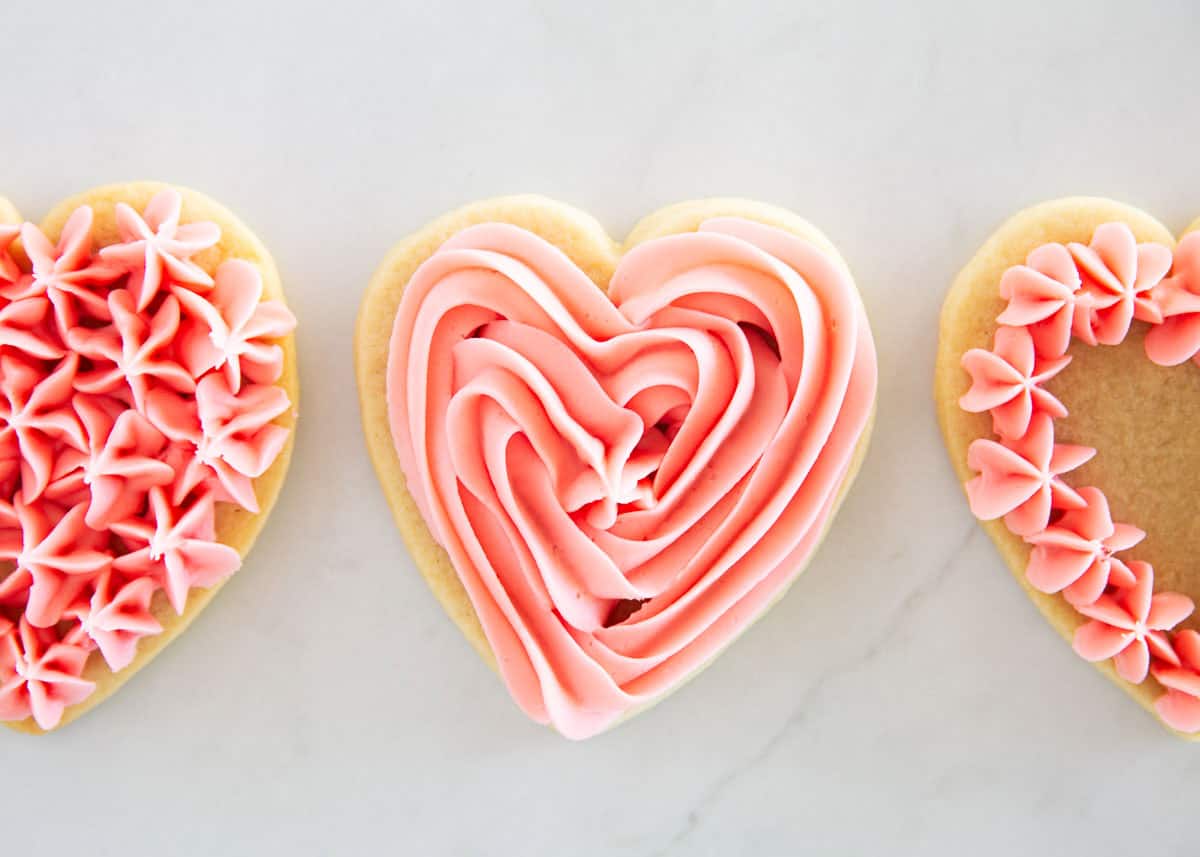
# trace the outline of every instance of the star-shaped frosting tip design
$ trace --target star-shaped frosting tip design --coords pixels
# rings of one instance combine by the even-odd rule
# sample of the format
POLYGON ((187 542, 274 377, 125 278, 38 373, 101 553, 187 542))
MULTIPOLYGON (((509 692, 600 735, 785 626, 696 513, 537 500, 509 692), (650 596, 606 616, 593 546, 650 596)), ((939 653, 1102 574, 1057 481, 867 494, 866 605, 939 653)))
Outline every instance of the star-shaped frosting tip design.
POLYGON ((107 319, 108 315, 103 287, 115 281, 121 274, 121 269, 115 265, 97 261, 91 256, 93 212, 89 206, 82 206, 73 212, 64 225, 57 245, 50 241, 40 228, 29 222, 20 227, 22 245, 31 263, 31 273, 0 289, 0 296, 13 300, 43 296, 53 305, 56 328, 60 338, 85 315, 92 318, 107 319))
POLYGON ((19 624, 0 636, 0 720, 16 721, 32 717, 42 730, 51 730, 59 724, 67 707, 82 701, 94 691, 95 684, 81 677, 89 655, 86 648, 58 641, 54 629, 38 629, 23 618, 19 624))
POLYGON ((1077 605, 1076 609, 1091 621, 1079 627, 1075 634, 1073 644, 1075 651, 1088 661, 1099 661, 1113 658, 1117 672, 1124 680, 1137 684, 1145 680, 1151 664, 1151 656, 1169 666, 1180 666, 1180 660, 1166 633, 1188 617, 1195 610, 1192 600, 1178 593, 1153 591, 1153 569, 1145 562, 1131 561, 1129 567, 1135 578, 1135 584, 1114 594, 1104 594, 1091 605, 1077 605))
POLYGON ((983 521, 1004 517, 1006 525, 1015 535, 1030 536, 1047 528, 1053 509, 1079 509, 1086 506, 1086 501, 1060 478, 1061 474, 1074 470, 1094 456, 1096 450, 1086 447, 1055 443, 1052 419, 1044 413, 1036 413, 1031 421, 1029 432, 1017 441, 1001 443, 983 438, 973 441, 968 449, 968 466, 980 474, 965 485, 972 513, 983 521))
POLYGON ((1037 360, 1033 338, 1027 329, 1002 326, 997 329, 992 350, 972 349, 964 354, 962 364, 972 378, 972 386, 960 400, 960 407, 972 413, 991 412, 994 430, 1000 437, 1014 439, 1024 436, 1035 412, 1044 412, 1054 418, 1066 417, 1067 411, 1060 401, 1041 386, 1061 371, 1070 361, 1070 356, 1037 360))
POLYGON ((151 601, 158 587, 155 581, 148 577, 137 577, 121 584, 115 572, 108 570, 98 577, 90 599, 73 607, 67 614, 79 622, 79 633, 95 644, 111 670, 117 672, 127 667, 135 659, 138 641, 143 637, 161 633, 162 627, 151 611, 151 601))
POLYGON ((200 494, 181 510, 171 503, 164 489, 156 487, 149 490, 150 510, 148 517, 114 523, 111 529, 136 548, 114 561, 113 567, 122 573, 149 576, 160 581, 175 612, 182 615, 190 588, 209 588, 224 580, 240 567, 241 560, 237 550, 214 540, 214 499, 210 492, 200 494))
POLYGON ((220 239, 220 229, 214 223, 202 222, 181 224, 182 197, 176 190, 168 189, 155 194, 141 216, 126 203, 118 203, 115 210, 118 227, 122 243, 102 248, 99 255, 102 260, 117 264, 131 272, 129 287, 136 297, 135 305, 138 311, 146 310, 167 281, 202 289, 210 288, 213 283, 211 276, 191 260, 192 256, 216 244, 220 239))
POLYGON ((0 558, 14 561, 17 573, 29 574, 29 588, 25 616, 35 627, 50 627, 62 620, 65 611, 75 599, 92 581, 95 576, 110 567, 113 555, 104 548, 104 535, 88 528, 84 522, 85 504, 74 506, 55 521, 38 505, 28 506, 18 498, 14 506, 21 534, 19 546, 9 538, 0 539, 0 558))
POLYGON ((184 364, 196 376, 215 369, 222 369, 232 392, 239 392, 244 376, 253 383, 272 384, 281 376, 283 362, 283 349, 272 341, 286 336, 294 330, 297 321, 286 306, 277 301, 262 301, 263 287, 260 273, 255 266, 242 260, 230 260, 217 267, 214 289, 206 297, 178 286, 172 291, 193 320, 182 332, 180 348, 184 364))
POLYGON ((96 364, 96 368, 80 373, 75 382, 75 389, 90 393, 113 393, 126 385, 131 392, 135 407, 144 411, 146 394, 153 384, 162 384, 178 392, 192 392, 195 388, 195 379, 171 354, 171 345, 178 331, 180 319, 179 302, 170 294, 148 320, 135 308, 132 294, 123 288, 110 292, 108 301, 113 320, 111 325, 95 330, 78 328, 71 331, 67 344, 96 364))
POLYGON ((1138 244, 1129 225, 1122 223, 1106 223, 1096 228, 1090 244, 1072 243, 1067 247, 1084 276, 1084 289, 1092 298, 1090 325, 1096 342, 1107 345, 1118 344, 1123 341, 1134 318, 1156 324, 1161 323, 1164 317, 1150 294, 1171 268, 1172 253, 1169 247, 1152 243, 1138 244))

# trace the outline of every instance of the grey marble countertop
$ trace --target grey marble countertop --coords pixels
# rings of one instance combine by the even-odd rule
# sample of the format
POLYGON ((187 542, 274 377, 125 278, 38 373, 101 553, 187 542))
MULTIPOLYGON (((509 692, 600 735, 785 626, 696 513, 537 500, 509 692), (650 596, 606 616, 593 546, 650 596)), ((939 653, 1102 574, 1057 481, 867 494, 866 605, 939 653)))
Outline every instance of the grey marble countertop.
POLYGON ((303 400, 294 468, 276 514, 244 568, 190 632, 99 711, 47 740, 0 734, 0 824, 5 854, 221 855, 399 853, 428 855, 1039 854, 1194 853, 1200 749, 1177 742, 1072 653, 1038 617, 969 515, 939 441, 930 396, 937 313, 948 281, 999 221, 1022 205, 1084 192, 1132 201, 1180 228, 1200 213, 1199 7, 1194 3, 744 3, 291 3, 212 0, 196 4, 56 3, 6 6, 0 188, 32 218, 74 191, 123 178, 159 178, 204 189, 240 213, 274 250, 300 323, 303 400), (700 677, 648 714, 581 745, 527 722, 436 605, 406 556, 363 450, 353 385, 351 339, 356 306, 371 271, 391 244, 439 213, 481 196, 538 190, 589 209, 619 236, 643 213, 681 199, 730 193, 780 203, 820 224, 851 263, 874 321, 882 371, 876 437, 861 477, 818 557, 782 602, 700 677))

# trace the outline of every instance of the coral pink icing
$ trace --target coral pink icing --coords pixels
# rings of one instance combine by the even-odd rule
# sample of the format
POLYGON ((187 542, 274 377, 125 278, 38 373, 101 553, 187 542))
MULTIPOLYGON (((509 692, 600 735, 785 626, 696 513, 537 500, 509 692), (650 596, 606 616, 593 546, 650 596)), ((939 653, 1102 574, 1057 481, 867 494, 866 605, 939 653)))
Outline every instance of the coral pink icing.
POLYGON ((1000 315, 993 349, 971 349, 961 360, 973 383, 959 405, 970 413, 990 412, 998 439, 978 438, 968 448, 968 465, 979 474, 965 485, 973 514, 986 521, 1003 516, 1008 529, 1032 545, 1025 576, 1036 590, 1061 594, 1085 619, 1074 635, 1074 649, 1090 662, 1112 659, 1118 675, 1136 685, 1151 675, 1166 689, 1154 704, 1161 718, 1175 730, 1200 732, 1200 633, 1174 629, 1195 609, 1191 599, 1174 592, 1154 592, 1154 573, 1149 564, 1115 556, 1136 546, 1146 534, 1132 525, 1113 522, 1105 494, 1097 487, 1071 488, 1059 477, 1093 456, 1094 450, 1054 443, 1054 420, 1066 416, 1066 408, 1041 386, 1065 367, 1071 335, 1090 345, 1123 343, 1135 318, 1151 325, 1144 347, 1151 360, 1164 366, 1182 363, 1200 353, 1200 234, 1184 237, 1175 252, 1159 244, 1138 244, 1127 224, 1111 223, 1097 227, 1089 244, 1043 245, 1002 275, 999 291, 1009 304, 1000 315))
POLYGON ((962 408, 970 412, 990 412, 995 433, 1003 438, 1019 438, 1026 435, 1035 409, 1055 418, 1066 416, 1066 408, 1041 385, 1059 373, 1070 361, 1069 356, 1040 361, 1036 360, 1033 337, 1026 328, 1003 326, 997 329, 993 350, 973 349, 964 354, 962 364, 972 376, 972 386, 960 401, 962 408))
POLYGON ((1177 730, 1194 733, 1200 731, 1200 634, 1189 628, 1176 633, 1173 642, 1175 652, 1179 660, 1178 667, 1158 665, 1153 668, 1153 676, 1167 690, 1156 702, 1156 709, 1164 721, 1177 730))
POLYGON ((1149 671, 1151 653, 1160 662, 1173 666, 1179 666, 1179 660, 1166 633, 1192 613, 1194 606, 1190 599, 1176 593, 1164 592, 1153 595, 1153 571, 1147 562, 1131 561, 1129 567, 1136 581, 1130 586, 1117 590, 1115 594, 1101 594, 1093 604, 1077 605, 1078 611, 1091 620, 1076 631, 1073 648, 1084 658, 1091 661, 1113 658, 1118 674, 1131 683, 1143 682, 1149 671))
POLYGON ((1152 296, 1165 320, 1148 331, 1145 344, 1147 354, 1152 361, 1160 365, 1173 366, 1194 358, 1200 351, 1200 231, 1185 236, 1176 247, 1173 274, 1153 289, 1152 296))
POLYGON ((989 439, 976 439, 968 449, 968 465, 981 473, 966 485, 970 506, 975 515, 985 521, 1003 516, 1006 524, 1016 535, 1029 536, 1047 528, 1053 509, 1081 509, 1085 504, 1084 499, 1061 479, 1060 475, 1081 466, 1096 453, 1092 448, 1054 443, 1053 422, 1048 414, 1039 412, 1034 415, 1024 436, 998 443, 989 439))
POLYGON ((1084 507, 1066 511, 1057 522, 1026 538, 1033 547, 1027 569, 1027 576, 1031 584, 1040 591, 1048 593, 1063 592, 1067 600, 1075 604, 1089 604, 1097 600, 1108 586, 1129 587, 1135 582, 1132 572, 1115 554, 1133 547, 1145 537, 1145 533, 1135 526, 1113 523, 1106 496, 1097 489, 1089 486, 1080 489, 1078 493, 1085 503, 1084 507))
POLYGON ((282 373, 282 351, 274 341, 291 333, 296 321, 281 303, 263 300, 259 271, 244 260, 226 261, 211 276, 189 259, 221 237, 215 223, 180 224, 181 196, 170 189, 155 196, 141 215, 121 203, 116 208, 121 242, 92 251, 92 209, 83 206, 70 215, 55 245, 34 224, 0 228, 0 561, 0 721, 32 718, 45 730, 58 725, 66 707, 84 701, 95 686, 81 676, 93 651, 115 672, 132 663, 140 638, 162 632, 150 604, 158 591, 182 614, 191 587, 212 587, 240 567, 237 551, 215 540, 215 502, 233 502, 257 512, 252 480, 264 472, 281 450, 289 432, 271 421, 289 408, 286 391, 274 385, 282 373), (25 269, 9 251, 18 236, 30 264, 25 269))
POLYGON ((589 736, 682 681, 753 621, 788 584, 813 552, 834 507, 872 408, 877 374, 872 338, 861 303, 847 274, 813 245, 788 233, 740 219, 715 219, 690 233, 647 241, 622 258, 605 296, 561 251, 529 232, 504 224, 485 224, 458 232, 421 266, 407 284, 393 329, 387 372, 389 412, 395 445, 411 492, 435 539, 446 549, 486 633, 511 693, 528 715, 575 739, 589 736))

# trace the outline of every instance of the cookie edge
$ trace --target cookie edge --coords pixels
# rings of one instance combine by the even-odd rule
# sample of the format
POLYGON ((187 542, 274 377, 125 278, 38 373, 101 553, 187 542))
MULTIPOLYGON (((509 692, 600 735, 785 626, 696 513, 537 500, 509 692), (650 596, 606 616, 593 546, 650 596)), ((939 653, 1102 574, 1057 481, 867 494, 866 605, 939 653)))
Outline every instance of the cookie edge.
MULTIPOLYGON (((121 201, 141 212, 153 194, 171 188, 181 194, 183 204, 181 222, 210 221, 219 224, 222 234, 219 244, 193 259, 211 274, 220 262, 237 257, 254 263, 263 277, 264 300, 286 301, 276 262, 260 239, 237 215, 209 196, 181 185, 152 181, 135 181, 98 186, 57 203, 45 216, 39 226, 52 241, 56 241, 67 218, 80 205, 91 205, 95 212, 94 236, 115 233, 114 206, 121 201)), ((84 677, 97 683, 95 691, 82 702, 67 708, 59 724, 52 730, 42 730, 32 719, 2 724, 15 731, 31 735, 41 735, 59 731, 107 701, 185 631, 232 577, 208 589, 191 590, 182 616, 172 611, 161 592, 156 594, 151 610, 164 629, 161 634, 141 639, 133 662, 114 674, 94 651, 85 669, 84 677)), ((283 487, 293 451, 299 400, 299 375, 294 333, 279 341, 284 351, 284 371, 276 385, 285 388, 292 406, 274 422, 289 428, 288 440, 271 467, 253 482, 261 510, 252 514, 225 503, 217 506, 217 540, 236 549, 244 560, 272 512, 283 487)), ((0 218, 17 212, 10 202, 0 197, 0 218)))
MULTIPOLYGON (((407 488, 393 444, 386 400, 386 368, 393 323, 405 285, 414 271, 452 235, 479 222, 502 222, 528 229, 558 247, 603 290, 622 256, 639 243, 667 235, 695 231, 703 221, 717 217, 741 217, 791 232, 817 246, 847 274, 866 318, 860 290, 837 246, 810 222, 785 209, 747 199, 724 197, 698 199, 668 205, 640 219, 622 243, 614 240, 594 217, 572 206, 539 195, 518 195, 476 201, 442 216, 402 240, 389 251, 371 279, 360 306, 354 343, 356 376, 364 434, 372 462, 396 524, 413 562, 443 609, 484 662, 498 673, 497 662, 469 599, 445 551, 434 540, 407 488)), ((783 597, 816 556, 856 478, 866 456, 874 425, 875 401, 869 418, 858 440, 834 506, 807 560, 751 623, 679 682, 643 705, 632 708, 608 727, 607 731, 666 699, 700 674, 783 597)))

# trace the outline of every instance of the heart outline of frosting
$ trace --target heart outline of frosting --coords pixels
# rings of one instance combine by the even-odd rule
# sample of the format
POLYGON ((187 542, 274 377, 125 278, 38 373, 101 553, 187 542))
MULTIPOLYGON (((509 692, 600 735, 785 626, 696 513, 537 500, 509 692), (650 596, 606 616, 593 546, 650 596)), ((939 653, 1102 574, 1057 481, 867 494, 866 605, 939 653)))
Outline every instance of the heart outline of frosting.
MULTIPOLYGON (((485 662, 497 670, 497 662, 479 620, 446 552, 437 544, 406 486, 388 419, 386 380, 389 343, 403 288, 416 270, 448 239, 471 226, 486 223, 513 224, 539 236, 564 253, 602 292, 628 250, 654 238, 695 231, 705 220, 729 217, 753 221, 799 235, 826 255, 846 275, 849 271, 834 246, 814 227, 789 212, 755 202, 732 199, 703 200, 669 206, 643 219, 622 245, 615 242, 593 218, 573 208, 542 197, 528 195, 480 201, 441 218, 394 247, 379 268, 362 303, 356 337, 356 366, 364 428, 368 447, 401 534, 423 577, 444 609, 485 662)), ((869 438, 872 418, 868 417, 820 537, 824 536, 861 463, 869 438)), ((719 655, 719 651, 653 699, 624 713, 616 722, 620 722, 667 696, 719 655)), ((786 585, 754 616, 759 619, 784 592, 786 585)))
MULTIPOLYGON (((999 317, 1007 303, 998 289, 1002 275, 1010 268, 1026 264, 1029 253, 1045 245, 1089 244, 1099 226, 1119 222, 1129 227, 1138 243, 1161 244, 1173 251, 1178 242, 1175 234, 1151 215, 1134 207, 1103 198, 1075 197, 1049 201, 1021 211, 1002 224, 985 242, 958 275, 947 294, 942 310, 934 385, 935 404, 945 444, 959 482, 965 487, 978 473, 968 465, 968 448, 974 440, 995 438, 990 412, 968 413, 959 403, 971 384, 971 376, 963 369, 962 356, 972 349, 991 349, 999 317)), ((1093 432, 1105 425, 1096 402, 1104 400, 1092 366, 1121 365, 1127 372, 1187 373, 1187 367, 1155 367, 1142 351, 1145 324, 1138 327, 1117 346, 1089 345, 1071 340, 1071 363, 1048 386, 1077 421, 1087 421, 1093 432), (1071 387, 1084 393, 1077 408, 1072 406, 1071 387), (1123 350, 1136 348, 1136 356, 1123 350), (1123 361, 1139 361, 1132 367, 1123 361)), ((1009 530, 1003 518, 978 521, 995 544, 1009 570, 1049 624, 1068 643, 1088 620, 1060 593, 1049 594, 1035 588, 1025 575, 1033 545, 1009 530)), ((1132 479, 1105 479, 1104 472, 1123 473, 1121 450, 1068 424, 1066 431, 1055 440, 1097 448, 1097 456, 1066 480, 1073 487, 1094 484, 1110 496, 1112 483, 1128 483, 1132 479)), ((1158 720, 1155 702, 1165 690, 1151 677, 1134 685, 1119 676, 1111 658, 1091 663, 1158 720)), ((1192 595, 1196 590, 1178 582, 1188 571, 1179 561, 1159 562, 1152 563, 1160 577, 1167 575, 1167 586, 1155 586, 1155 591, 1177 589, 1192 595)), ((1114 509, 1113 520, 1126 521, 1148 531, 1153 540, 1158 524, 1152 517, 1114 509)), ((1170 537, 1158 532, 1158 553, 1176 549, 1160 540, 1170 537)), ((1163 726, 1185 740, 1197 740, 1200 736, 1163 726)), ((1178 235, 1179 239, 1200 228, 1199 219, 1178 235)), ((1140 560, 1147 545, 1140 545, 1128 554, 1140 560)), ((1128 496, 1121 496, 1114 505, 1129 506, 1128 496)), ((1118 484, 1126 495, 1134 489, 1128 484, 1118 484)), ((1121 426, 1102 433, 1119 435, 1121 426)))
MULTIPOLYGON (((254 264, 262 278, 263 300, 285 301, 277 265, 261 240, 231 211, 205 194, 177 185, 151 181, 140 181, 99 186, 57 203, 43 218, 39 227, 49 240, 56 243, 70 215, 82 205, 93 209, 92 238, 97 248, 119 241, 115 209, 122 202, 140 213, 155 195, 165 190, 175 190, 182 199, 180 224, 205 221, 219 225, 222 234, 217 244, 192 256, 192 261, 211 275, 222 261, 238 259, 254 264)), ((161 591, 154 596, 149 610, 163 631, 140 639, 132 662, 114 673, 96 651, 90 655, 82 677, 96 685, 94 691, 81 702, 68 706, 54 729, 45 731, 32 719, 2 723, 12 730, 36 736, 59 730, 109 699, 191 625, 228 581, 228 577, 207 588, 192 588, 182 614, 176 614, 161 591)), ((294 446, 296 414, 299 397, 299 381, 294 333, 282 339, 273 341, 283 349, 283 375, 274 383, 286 391, 291 406, 273 422, 289 430, 286 442, 269 468, 253 481, 260 511, 253 513, 229 503, 216 504, 216 541, 235 549, 244 559, 261 531, 282 489, 294 446)), ((19 224, 22 220, 14 204, 0 196, 0 224, 19 224)), ((18 241, 14 255, 25 261, 18 241)))

